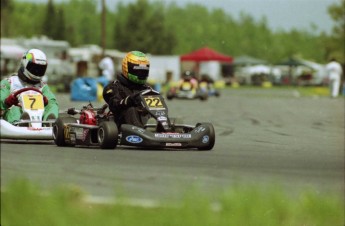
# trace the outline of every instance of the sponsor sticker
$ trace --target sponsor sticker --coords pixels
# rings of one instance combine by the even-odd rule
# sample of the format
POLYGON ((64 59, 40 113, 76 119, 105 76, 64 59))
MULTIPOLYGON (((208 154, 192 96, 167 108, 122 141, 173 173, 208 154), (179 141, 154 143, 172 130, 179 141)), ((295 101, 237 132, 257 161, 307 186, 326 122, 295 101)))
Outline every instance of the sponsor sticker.
POLYGON ((131 129, 134 130, 136 130, 141 133, 144 133, 146 131, 144 129, 139 127, 134 126, 133 125, 131 129))
POLYGON ((28 127, 27 129, 31 131, 39 131, 44 130, 42 128, 28 127))
POLYGON ((167 117, 163 116, 161 116, 156 119, 159 121, 166 121, 167 119, 167 117))
POLYGON ((191 138, 191 134, 177 134, 179 133, 173 134, 169 133, 165 134, 160 133, 156 133, 155 136, 157 138, 174 138, 172 139, 182 138, 186 139, 191 138))
POLYGON ((85 140, 84 136, 85 138, 84 133, 84 129, 82 128, 74 128, 73 126, 72 130, 74 130, 69 132, 75 132, 76 136, 76 139, 81 140, 85 141, 83 140, 85 140))
POLYGON ((146 131, 144 129, 140 129, 140 127, 137 131, 141 133, 144 133, 146 131))
POLYGON ((204 127, 201 126, 195 129, 196 134, 197 133, 198 133, 202 132, 206 130, 204 127))
POLYGON ((182 146, 182 144, 180 143, 166 143, 166 146, 173 147, 182 146))
POLYGON ((163 111, 156 111, 155 114, 157 116, 164 116, 165 114, 165 112, 163 111))
POLYGON ((209 141, 209 137, 210 136, 207 135, 203 136, 202 141, 202 143, 208 143, 209 141))
POLYGON ((144 140, 139 136, 135 135, 131 135, 126 137, 126 141, 132 143, 140 143, 144 140))

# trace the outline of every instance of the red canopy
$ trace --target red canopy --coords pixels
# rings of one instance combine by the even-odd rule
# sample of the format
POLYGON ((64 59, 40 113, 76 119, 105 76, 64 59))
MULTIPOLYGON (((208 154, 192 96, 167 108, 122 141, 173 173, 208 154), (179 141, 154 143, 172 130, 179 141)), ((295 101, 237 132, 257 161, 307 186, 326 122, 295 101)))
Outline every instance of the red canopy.
POLYGON ((227 62, 231 63, 233 60, 234 59, 230 56, 225 55, 218 52, 210 48, 206 47, 199 49, 187 54, 183 55, 180 57, 181 61, 193 61, 197 62, 206 61, 218 61, 227 62))

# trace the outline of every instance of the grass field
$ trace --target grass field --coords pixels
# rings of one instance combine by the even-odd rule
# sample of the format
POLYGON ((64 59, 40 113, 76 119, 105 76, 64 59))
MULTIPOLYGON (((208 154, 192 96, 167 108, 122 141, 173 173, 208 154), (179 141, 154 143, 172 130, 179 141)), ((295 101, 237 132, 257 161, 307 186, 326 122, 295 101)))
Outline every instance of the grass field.
POLYGON ((199 226, 240 226, 244 225, 267 226, 344 226, 344 209, 343 198, 326 194, 318 194, 307 190, 296 197, 287 196, 283 190, 277 187, 263 188, 252 186, 234 186, 212 197, 194 190, 182 195, 181 201, 162 203, 156 206, 146 207, 135 205, 128 205, 125 197, 117 197, 117 204, 93 204, 83 201, 83 193, 77 189, 59 188, 46 194, 38 187, 25 180, 12 181, 1 195, 1 225, 50 226, 72 226, 76 225, 85 226, 107 225, 136 226, 154 225, 199 226))

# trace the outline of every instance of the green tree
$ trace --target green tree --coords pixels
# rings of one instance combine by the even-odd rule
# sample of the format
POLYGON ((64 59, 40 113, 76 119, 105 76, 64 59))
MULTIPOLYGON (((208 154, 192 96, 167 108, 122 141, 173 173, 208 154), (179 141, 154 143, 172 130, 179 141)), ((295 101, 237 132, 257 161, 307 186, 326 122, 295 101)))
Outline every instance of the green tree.
POLYGON ((115 44, 115 48, 123 51, 140 50, 147 53, 158 54, 168 54, 172 53, 174 42, 174 34, 169 30, 165 29, 165 24, 164 7, 160 4, 151 4, 146 0, 138 0, 134 3, 130 4, 126 7, 122 5, 118 5, 120 10, 121 18, 118 14, 114 31, 115 44))
POLYGON ((47 4, 45 16, 45 18, 43 22, 42 31, 45 35, 49 37, 54 39, 55 38, 56 30, 55 26, 57 23, 56 18, 56 14, 55 7, 53 1, 54 0, 49 0, 47 4))
POLYGON ((326 39, 327 58, 334 57, 335 57, 340 60, 340 61, 345 62, 345 46, 344 42, 345 38, 345 0, 339 0, 339 4, 333 4, 329 6, 328 11, 332 19, 334 20, 335 24, 331 37, 327 38, 323 37, 326 39))
POLYGON ((44 21, 44 13, 45 5, 39 3, 23 2, 17 1, 13 1, 13 9, 10 14, 7 21, 6 26, 8 26, 8 33, 4 37, 29 37, 33 36, 42 35, 42 21, 44 21))
POLYGON ((61 6, 59 6, 56 11, 56 22, 54 34, 53 38, 59 40, 65 40, 66 38, 66 26, 65 21, 64 8, 61 6))
POLYGON ((101 45, 100 36, 101 32, 100 19, 100 14, 97 10, 97 0, 70 0, 70 1, 62 3, 62 7, 64 8, 65 21, 68 21, 66 28, 66 40, 70 42, 73 46, 85 44, 94 44, 101 45))
POLYGON ((9 27, 10 16, 14 9, 14 5, 12 1, 13 0, 1 0, 1 36, 8 36, 10 33, 10 25, 9 27))

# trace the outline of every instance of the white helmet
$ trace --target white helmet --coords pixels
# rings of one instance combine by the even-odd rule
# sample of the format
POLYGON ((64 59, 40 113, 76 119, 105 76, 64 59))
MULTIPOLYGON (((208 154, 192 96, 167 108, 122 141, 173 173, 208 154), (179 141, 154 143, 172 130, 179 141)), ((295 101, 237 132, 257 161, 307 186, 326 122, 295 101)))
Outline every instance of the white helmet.
POLYGON ((23 80, 32 83, 36 83, 40 82, 43 76, 44 76, 48 65, 46 55, 41 50, 37 49, 31 49, 24 53, 21 61, 21 65, 20 70, 23 73, 19 73, 19 77, 23 80))

